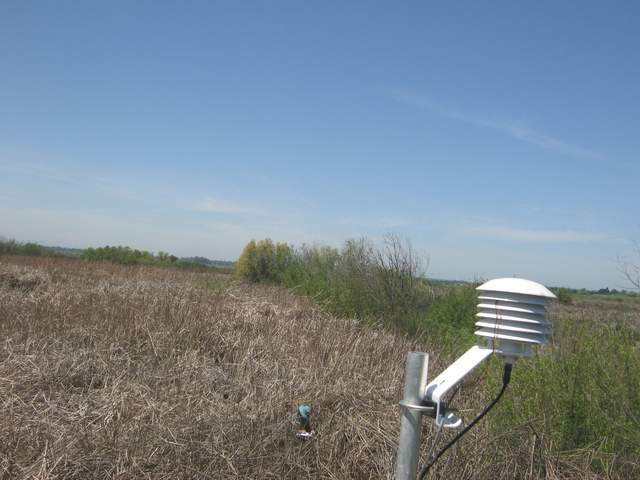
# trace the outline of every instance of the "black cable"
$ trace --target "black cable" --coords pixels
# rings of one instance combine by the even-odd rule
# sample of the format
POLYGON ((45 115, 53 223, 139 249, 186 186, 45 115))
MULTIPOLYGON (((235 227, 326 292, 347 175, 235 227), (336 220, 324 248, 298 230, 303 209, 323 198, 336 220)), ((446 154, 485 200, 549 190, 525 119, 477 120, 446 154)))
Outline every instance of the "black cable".
POLYGON ((444 447, 438 453, 420 472, 418 476, 418 480, 423 480, 430 469, 443 454, 452 446, 468 431, 490 411, 500 399, 507 387, 510 381, 512 366, 510 363, 505 363, 503 375, 503 384, 501 390, 491 403, 489 403, 479 415, 461 431, 444 447))

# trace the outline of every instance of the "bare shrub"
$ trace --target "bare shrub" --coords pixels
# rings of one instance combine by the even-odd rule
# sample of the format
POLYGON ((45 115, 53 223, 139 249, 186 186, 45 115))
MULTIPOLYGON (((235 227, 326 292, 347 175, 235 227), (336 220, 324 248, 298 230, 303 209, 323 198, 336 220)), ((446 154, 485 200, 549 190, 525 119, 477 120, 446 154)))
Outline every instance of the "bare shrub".
POLYGON ((640 245, 636 244, 634 259, 626 258, 619 258, 618 261, 619 268, 621 272, 631 288, 640 292, 640 245))
POLYGON ((426 261, 417 255, 409 241, 393 234, 388 234, 384 239, 383 247, 375 251, 376 267, 380 291, 383 295, 384 301, 394 310, 403 312, 420 307, 420 302, 426 299, 431 300, 430 295, 424 295, 426 268, 426 261))

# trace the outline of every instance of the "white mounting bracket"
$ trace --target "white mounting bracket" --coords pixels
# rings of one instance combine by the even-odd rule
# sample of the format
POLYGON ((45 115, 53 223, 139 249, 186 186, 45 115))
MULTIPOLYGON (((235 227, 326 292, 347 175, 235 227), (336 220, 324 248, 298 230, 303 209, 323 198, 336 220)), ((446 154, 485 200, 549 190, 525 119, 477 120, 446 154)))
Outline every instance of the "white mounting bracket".
POLYGON ((424 398, 425 402, 429 404, 435 405, 435 417, 437 425, 449 428, 459 428, 462 424, 462 420, 451 412, 447 412, 443 405, 443 398, 473 370, 496 351, 492 348, 477 346, 471 348, 426 386, 424 398))

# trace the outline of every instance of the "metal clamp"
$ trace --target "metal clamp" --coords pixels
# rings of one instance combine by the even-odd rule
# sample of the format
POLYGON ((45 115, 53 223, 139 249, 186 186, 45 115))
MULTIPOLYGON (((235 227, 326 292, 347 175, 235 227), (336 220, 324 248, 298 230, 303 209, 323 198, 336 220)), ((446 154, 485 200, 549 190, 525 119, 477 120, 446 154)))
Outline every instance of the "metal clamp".
POLYGON ((419 405, 411 403, 405 400, 401 400, 399 403, 401 407, 406 409, 425 414, 431 415, 435 415, 435 407, 432 405, 419 405))

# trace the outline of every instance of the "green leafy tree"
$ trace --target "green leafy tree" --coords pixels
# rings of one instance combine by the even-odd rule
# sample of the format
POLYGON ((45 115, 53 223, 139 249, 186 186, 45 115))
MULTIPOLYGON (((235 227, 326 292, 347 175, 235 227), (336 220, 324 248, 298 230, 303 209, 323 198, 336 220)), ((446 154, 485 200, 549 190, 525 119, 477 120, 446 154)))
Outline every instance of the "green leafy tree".
POLYGON ((275 244, 270 238, 256 242, 252 239, 245 247, 236 265, 236 274, 241 278, 254 282, 282 283, 286 270, 290 267, 292 253, 291 249, 286 243, 279 243, 275 244))
POLYGON ((245 247, 235 266, 235 273, 241 278, 251 281, 259 281, 255 274, 255 267, 254 269, 257 248, 255 240, 251 240, 245 247))

